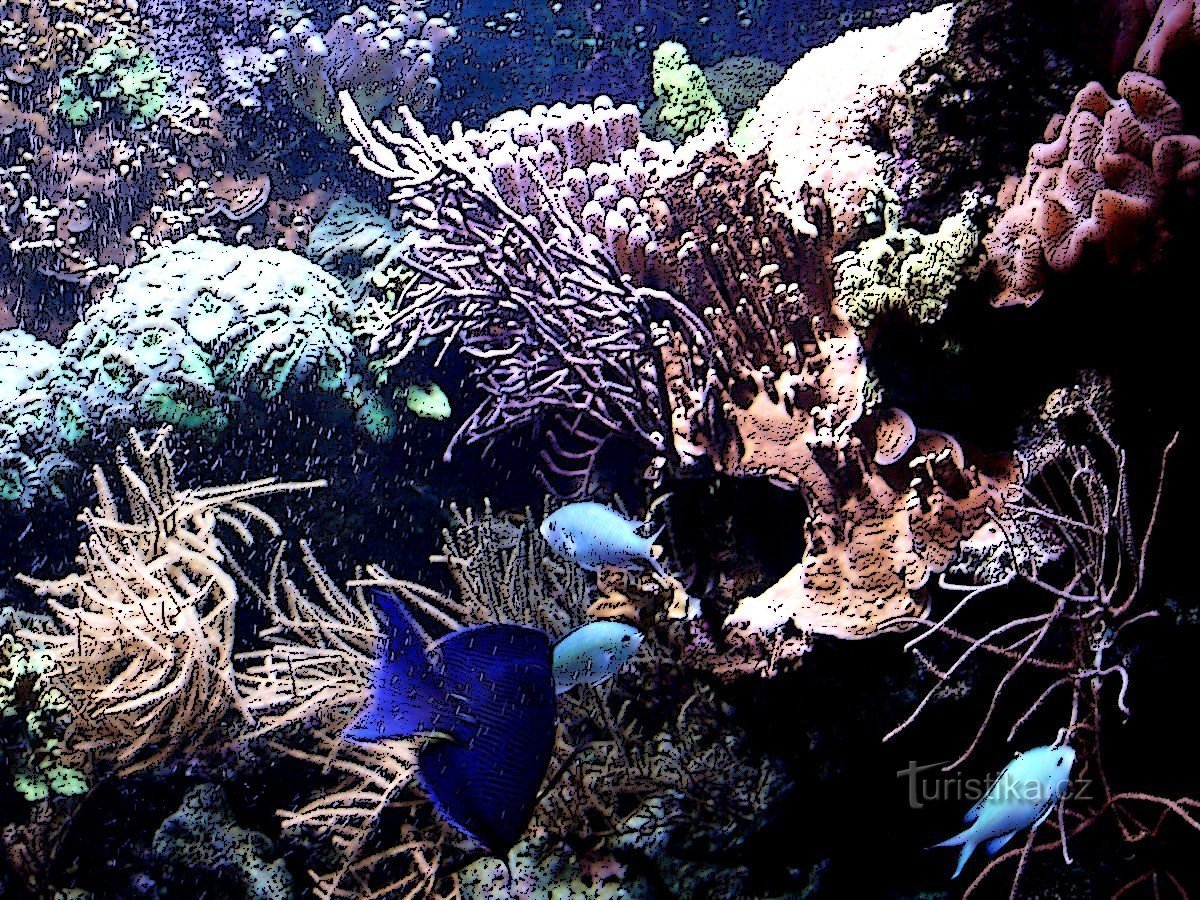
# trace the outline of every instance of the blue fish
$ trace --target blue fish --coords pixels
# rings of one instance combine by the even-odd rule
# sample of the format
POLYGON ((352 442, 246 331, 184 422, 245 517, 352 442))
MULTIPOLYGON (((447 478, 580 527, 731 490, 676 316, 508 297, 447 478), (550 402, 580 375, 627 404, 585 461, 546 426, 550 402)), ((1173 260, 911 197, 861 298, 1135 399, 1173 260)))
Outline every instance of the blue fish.
POLYGON ((625 623, 613 621, 595 621, 571 631, 555 645, 553 653, 553 667, 556 690, 559 695, 579 684, 599 685, 613 676, 635 655, 644 637, 636 628, 625 623))
POLYGON ((963 846, 952 878, 956 878, 977 846, 983 842, 987 854, 994 855, 1019 831, 1029 828, 1037 829, 1067 792, 1076 751, 1068 747, 1044 746, 1021 753, 1008 764, 983 798, 970 809, 964 818, 968 828, 934 847, 963 846))
POLYGON ((589 571, 594 571, 604 566, 627 569, 645 564, 661 575, 667 575, 651 551, 661 529, 650 537, 643 537, 635 530, 639 522, 628 520, 609 507, 595 502, 578 502, 563 506, 544 520, 540 528, 540 533, 556 554, 589 571))
POLYGON ((434 735, 418 751, 418 773, 435 805, 447 820, 494 853, 504 853, 520 840, 529 823, 553 750, 556 723, 555 690, 549 637, 541 630, 510 624, 490 624, 467 627, 430 643, 396 597, 376 590, 372 597, 386 616, 384 655, 373 676, 371 702, 345 733, 347 739, 365 743, 389 738, 434 735))

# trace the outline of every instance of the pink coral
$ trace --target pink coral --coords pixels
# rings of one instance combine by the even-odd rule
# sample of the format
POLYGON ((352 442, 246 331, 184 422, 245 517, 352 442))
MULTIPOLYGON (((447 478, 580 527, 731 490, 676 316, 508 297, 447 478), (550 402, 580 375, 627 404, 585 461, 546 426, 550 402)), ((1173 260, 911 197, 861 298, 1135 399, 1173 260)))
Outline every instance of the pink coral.
POLYGON ((1161 236, 1161 209, 1166 189, 1173 184, 1194 179, 1200 172, 1200 137, 1182 134, 1182 111, 1159 78, 1139 72, 1128 72, 1118 84, 1118 98, 1111 98, 1098 83, 1092 82, 1078 93, 1067 116, 1051 123, 1045 144, 1037 144, 1031 149, 1028 165, 1008 208, 984 243, 1003 288, 995 305, 1030 305, 1040 298, 1048 270, 1065 271, 1077 264, 1088 245, 1102 246, 1111 260, 1125 257, 1133 247, 1143 252, 1144 235, 1161 236))
POLYGON ((1134 65, 1137 70, 1156 75, 1160 73, 1165 59, 1169 53, 1182 45, 1193 45, 1200 39, 1200 5, 1194 0, 1162 0, 1154 19, 1138 52, 1134 65))

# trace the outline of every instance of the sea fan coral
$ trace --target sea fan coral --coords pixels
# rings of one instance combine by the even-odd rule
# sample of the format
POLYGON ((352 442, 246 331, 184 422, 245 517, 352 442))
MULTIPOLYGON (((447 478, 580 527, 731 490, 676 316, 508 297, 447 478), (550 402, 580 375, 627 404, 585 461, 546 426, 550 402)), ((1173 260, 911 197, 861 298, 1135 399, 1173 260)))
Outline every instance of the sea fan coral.
POLYGON ((342 93, 343 113, 358 146, 353 151, 365 168, 395 182, 392 198, 413 230, 404 262, 419 276, 407 283, 390 345, 396 359, 403 359, 424 337, 455 341, 475 364, 477 378, 488 399, 469 415, 447 449, 447 456, 460 439, 479 440, 553 414, 593 421, 604 435, 622 434, 661 449, 664 440, 653 373, 648 322, 652 305, 685 314, 669 296, 635 287, 619 265, 624 256, 633 269, 644 266, 653 236, 622 214, 622 185, 612 184, 604 163, 609 150, 636 144, 637 110, 616 109, 603 97, 589 109, 547 111, 512 129, 523 150, 514 157, 492 149, 511 140, 499 127, 445 144, 409 116, 403 134, 366 126, 349 93, 342 93), (604 228, 617 252, 610 256, 594 228, 604 228), (614 207, 608 212, 587 194, 604 192, 614 207), (579 219, 596 219, 589 229, 579 219))
POLYGON ((127 774, 192 750, 220 731, 228 714, 249 715, 233 674, 233 625, 239 595, 228 551, 216 532, 221 524, 248 543, 252 537, 247 522, 278 533, 276 523, 247 501, 267 494, 320 486, 321 482, 282 484, 273 478, 226 488, 180 489, 167 446, 169 432, 161 431, 150 445, 130 434, 131 462, 119 454, 118 468, 128 510, 123 511, 104 473, 97 467, 94 476, 99 503, 82 515, 89 534, 80 548, 81 571, 57 582, 24 579, 47 599, 63 630, 42 638, 59 672, 59 685, 73 710, 72 739, 89 747, 127 774))

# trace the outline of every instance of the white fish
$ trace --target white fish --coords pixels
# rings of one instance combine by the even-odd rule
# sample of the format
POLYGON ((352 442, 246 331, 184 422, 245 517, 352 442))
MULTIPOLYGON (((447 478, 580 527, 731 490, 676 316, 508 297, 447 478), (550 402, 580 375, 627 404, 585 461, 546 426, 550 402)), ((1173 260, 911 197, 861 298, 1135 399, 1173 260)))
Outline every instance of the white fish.
POLYGON ((976 847, 982 843, 989 855, 993 855, 1019 831, 1040 826, 1068 790, 1075 751, 1069 747, 1043 746, 1021 753, 1008 764, 983 798, 970 809, 964 818, 968 828, 934 847, 963 846, 952 878, 958 876, 976 847))
POLYGON ((602 567, 627 568, 645 564, 661 575, 667 575, 651 551, 660 530, 650 537, 642 537, 636 530, 637 522, 628 520, 607 506, 593 502, 579 502, 566 505, 553 513, 541 525, 540 532, 556 554, 592 572, 602 567))
POLYGON ((556 693, 561 694, 579 684, 599 685, 614 675, 636 654, 643 640, 642 634, 632 626, 618 621, 597 621, 585 625, 571 632, 558 642, 553 651, 553 669, 556 693))

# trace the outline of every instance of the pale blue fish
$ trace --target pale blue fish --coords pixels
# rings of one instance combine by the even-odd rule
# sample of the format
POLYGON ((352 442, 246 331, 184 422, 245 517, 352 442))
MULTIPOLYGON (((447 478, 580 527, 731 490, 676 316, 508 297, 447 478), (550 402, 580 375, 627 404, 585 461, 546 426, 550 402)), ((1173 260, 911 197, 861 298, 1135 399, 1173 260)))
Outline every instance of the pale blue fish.
POLYGON ((1032 749, 1018 755, 1008 764, 983 798, 970 809, 964 818, 968 828, 934 847, 963 846, 952 878, 958 876, 976 847, 983 843, 988 855, 994 855, 1018 832, 1028 828, 1036 829, 1047 817, 1067 792, 1076 752, 1069 747, 1045 746, 1032 749))
POLYGON ((642 537, 636 529, 640 522, 628 520, 608 506, 594 502, 578 502, 563 506, 543 521, 539 531, 556 554, 589 571, 594 571, 604 566, 627 569, 645 564, 661 575, 667 575, 651 551, 661 529, 649 537, 642 537))
POLYGON ((587 624, 569 633, 556 644, 553 651, 553 670, 556 693, 561 694, 579 684, 599 685, 613 676, 633 658, 642 643, 643 636, 636 628, 623 622, 611 621, 595 621, 587 624))

